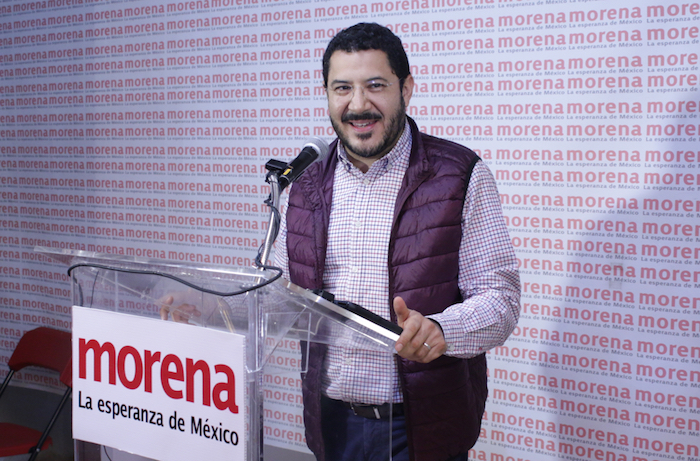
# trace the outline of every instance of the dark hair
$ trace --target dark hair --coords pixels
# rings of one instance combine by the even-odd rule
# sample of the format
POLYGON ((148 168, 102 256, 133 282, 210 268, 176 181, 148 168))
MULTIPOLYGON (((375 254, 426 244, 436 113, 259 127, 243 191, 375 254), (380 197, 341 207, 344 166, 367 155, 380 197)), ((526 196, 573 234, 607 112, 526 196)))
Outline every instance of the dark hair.
POLYGON ((407 56, 400 39, 389 29, 376 23, 359 23, 351 27, 343 30, 333 37, 326 49, 322 60, 324 85, 327 87, 330 62, 330 58, 334 52, 339 50, 349 53, 370 50, 379 50, 386 53, 392 70, 400 80, 402 88, 404 79, 410 74, 410 69, 407 56))

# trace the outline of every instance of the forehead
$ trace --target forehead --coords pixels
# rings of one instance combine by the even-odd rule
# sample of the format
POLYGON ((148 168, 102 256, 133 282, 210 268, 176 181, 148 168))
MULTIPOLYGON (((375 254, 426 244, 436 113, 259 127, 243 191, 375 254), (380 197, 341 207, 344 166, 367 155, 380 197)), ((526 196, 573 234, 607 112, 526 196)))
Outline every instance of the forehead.
POLYGON ((389 79, 394 73, 391 67, 386 53, 380 50, 366 50, 354 52, 347 52, 338 50, 333 53, 329 61, 329 72, 328 77, 329 83, 338 80, 346 81, 355 80, 365 80, 379 77, 389 79))

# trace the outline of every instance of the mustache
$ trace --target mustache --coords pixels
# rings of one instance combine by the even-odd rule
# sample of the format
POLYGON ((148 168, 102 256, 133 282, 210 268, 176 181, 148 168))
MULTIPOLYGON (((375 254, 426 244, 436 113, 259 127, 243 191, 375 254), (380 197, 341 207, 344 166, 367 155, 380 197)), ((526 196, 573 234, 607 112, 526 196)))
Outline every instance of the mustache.
POLYGON ((375 113, 370 111, 366 111, 362 113, 347 113, 342 115, 341 120, 342 122, 346 122, 362 120, 378 120, 382 119, 381 114, 375 113))

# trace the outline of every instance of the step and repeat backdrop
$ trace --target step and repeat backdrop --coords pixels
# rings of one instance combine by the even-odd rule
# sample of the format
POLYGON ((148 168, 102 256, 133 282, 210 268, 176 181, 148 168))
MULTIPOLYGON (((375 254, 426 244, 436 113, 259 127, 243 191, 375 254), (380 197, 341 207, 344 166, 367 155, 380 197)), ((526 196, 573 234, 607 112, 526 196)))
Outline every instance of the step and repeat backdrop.
MULTIPOLYGON (((467 145, 478 152, 494 173, 521 270, 523 289, 521 322, 508 343, 489 353, 490 396, 481 437, 469 458, 480 460, 700 460, 700 130, 700 3, 679 1, 489 0, 405 0, 381 1, 241 0, 159 1, 3 0, 0 4, 0 362, 6 363, 22 332, 41 325, 71 329, 70 288, 65 268, 32 251, 38 245, 180 261, 250 266, 264 237, 268 214, 264 164, 271 158, 290 161, 311 135, 332 139, 319 62, 326 44, 338 31, 360 21, 375 21, 390 27, 404 42, 417 85, 409 110, 422 131, 467 145)), ((266 434, 273 443, 305 451, 296 379, 265 383, 269 405, 266 434)), ((58 380, 31 370, 21 376, 26 386, 52 387, 58 380)), ((295 344, 278 353, 295 356, 295 344)))

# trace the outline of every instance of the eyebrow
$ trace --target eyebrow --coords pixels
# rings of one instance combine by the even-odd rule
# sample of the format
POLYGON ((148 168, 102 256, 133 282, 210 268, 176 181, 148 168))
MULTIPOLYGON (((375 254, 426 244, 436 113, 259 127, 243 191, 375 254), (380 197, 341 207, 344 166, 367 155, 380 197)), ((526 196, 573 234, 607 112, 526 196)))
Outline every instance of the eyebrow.
MULTIPOLYGON (((329 85, 332 85, 342 83, 350 83, 350 81, 348 80, 344 80, 336 79, 329 83, 329 85)), ((365 82, 368 82, 374 80, 381 80, 389 82, 386 78, 379 76, 376 77, 372 77, 365 80, 365 82)))

